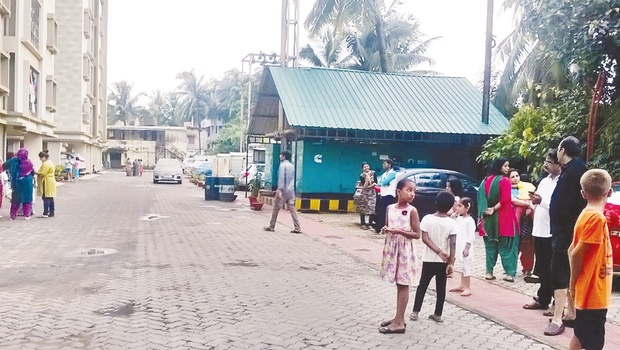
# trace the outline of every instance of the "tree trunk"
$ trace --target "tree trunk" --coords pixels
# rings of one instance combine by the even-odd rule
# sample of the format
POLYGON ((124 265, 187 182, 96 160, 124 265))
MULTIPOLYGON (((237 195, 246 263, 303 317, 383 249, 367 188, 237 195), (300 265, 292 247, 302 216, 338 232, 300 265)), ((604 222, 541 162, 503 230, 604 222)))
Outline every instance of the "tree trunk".
POLYGON ((383 27, 383 19, 379 16, 376 23, 375 30, 378 39, 380 63, 382 72, 386 74, 389 70, 389 68, 386 53, 385 41, 385 37, 383 27))

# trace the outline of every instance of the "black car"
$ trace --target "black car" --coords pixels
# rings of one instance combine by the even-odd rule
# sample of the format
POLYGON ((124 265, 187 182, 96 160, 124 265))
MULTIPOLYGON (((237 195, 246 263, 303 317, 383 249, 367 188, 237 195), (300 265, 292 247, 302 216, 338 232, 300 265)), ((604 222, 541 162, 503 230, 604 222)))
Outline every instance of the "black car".
POLYGON ((464 196, 472 199, 473 203, 471 214, 474 219, 477 217, 477 195, 478 187, 480 182, 469 176, 452 170, 424 168, 418 169, 401 169, 396 176, 397 181, 406 178, 413 180, 416 184, 416 196, 412 204, 418 211, 421 219, 425 215, 436 212, 435 202, 438 192, 445 191, 447 181, 454 178, 460 180, 463 186, 464 196))

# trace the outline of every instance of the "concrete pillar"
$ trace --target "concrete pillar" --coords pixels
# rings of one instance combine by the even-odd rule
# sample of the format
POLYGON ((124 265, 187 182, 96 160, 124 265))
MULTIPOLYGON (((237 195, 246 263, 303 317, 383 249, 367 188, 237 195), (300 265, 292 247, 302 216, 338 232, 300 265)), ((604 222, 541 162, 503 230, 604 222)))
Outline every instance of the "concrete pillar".
POLYGON ((47 145, 50 158, 55 165, 61 164, 61 160, 64 165, 64 159, 62 159, 61 152, 62 144, 63 143, 59 142, 48 141, 47 145))
POLYGON ((41 162, 38 155, 42 150, 42 136, 35 134, 27 133, 24 137, 24 146, 29 152, 29 157, 33 164, 35 169, 39 169, 41 162))

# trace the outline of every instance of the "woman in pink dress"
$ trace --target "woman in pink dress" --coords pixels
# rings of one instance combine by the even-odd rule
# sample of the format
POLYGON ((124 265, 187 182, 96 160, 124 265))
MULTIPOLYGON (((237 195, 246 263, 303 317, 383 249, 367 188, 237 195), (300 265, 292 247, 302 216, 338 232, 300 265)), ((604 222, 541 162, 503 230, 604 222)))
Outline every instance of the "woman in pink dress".
POLYGON ((499 158, 490 165, 489 171, 490 175, 483 180, 478 191, 478 213, 483 222, 483 228, 480 233, 483 237, 486 253, 486 270, 485 279, 490 280, 496 279, 493 272, 499 254, 505 272, 504 281, 513 282, 516 275, 517 261, 519 250, 519 231, 511 196, 512 187, 508 176, 510 169, 509 161, 505 158, 499 158))

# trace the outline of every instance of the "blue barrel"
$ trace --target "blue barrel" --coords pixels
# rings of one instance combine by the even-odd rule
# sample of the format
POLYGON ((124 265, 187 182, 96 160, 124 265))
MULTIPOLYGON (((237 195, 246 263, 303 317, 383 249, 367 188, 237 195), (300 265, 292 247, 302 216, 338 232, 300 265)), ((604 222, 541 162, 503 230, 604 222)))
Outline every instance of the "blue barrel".
POLYGON ((205 200, 218 200, 219 198, 219 178, 217 177, 210 176, 206 176, 205 183, 205 200))
POLYGON ((233 202, 235 199, 234 190, 235 192, 234 183, 234 176, 225 176, 223 177, 219 177, 219 200, 225 202, 233 202))

